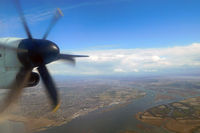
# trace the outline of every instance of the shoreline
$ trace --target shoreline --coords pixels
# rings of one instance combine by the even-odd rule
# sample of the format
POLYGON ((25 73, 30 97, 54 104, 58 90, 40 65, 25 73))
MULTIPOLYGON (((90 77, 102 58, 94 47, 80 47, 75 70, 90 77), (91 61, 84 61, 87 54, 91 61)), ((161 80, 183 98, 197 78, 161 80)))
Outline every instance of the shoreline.
POLYGON ((153 125, 158 127, 162 127, 170 131, 180 133, 192 133, 200 128, 200 113, 197 112, 200 112, 200 96, 196 96, 198 97, 189 98, 181 101, 171 103, 166 105, 165 104, 163 105, 156 106, 147 110, 143 112, 139 112, 135 115, 136 119, 142 122, 153 125), (193 110, 196 114, 191 113, 193 110), (163 115, 165 114, 162 112, 164 112, 168 115, 163 115), (181 109, 182 111, 182 112, 180 111, 181 109))
POLYGON ((97 107, 89 109, 82 109, 73 114, 72 116, 68 117, 68 119, 65 119, 61 121, 56 121, 48 119, 50 118, 45 117, 35 118, 31 117, 19 116, 11 114, 9 116, 8 120, 14 122, 19 122, 24 124, 26 130, 27 130, 30 132, 36 133, 42 131, 44 131, 51 128, 56 127, 63 126, 61 125, 67 124, 73 120, 80 117, 88 114, 95 111, 100 110, 101 110, 101 112, 111 111, 117 108, 119 108, 128 104, 132 102, 134 102, 135 99, 138 99, 143 97, 147 94, 146 93, 142 93, 142 95, 138 95, 140 96, 134 98, 130 100, 130 99, 126 101, 114 101, 110 103, 107 105, 101 105, 97 107))

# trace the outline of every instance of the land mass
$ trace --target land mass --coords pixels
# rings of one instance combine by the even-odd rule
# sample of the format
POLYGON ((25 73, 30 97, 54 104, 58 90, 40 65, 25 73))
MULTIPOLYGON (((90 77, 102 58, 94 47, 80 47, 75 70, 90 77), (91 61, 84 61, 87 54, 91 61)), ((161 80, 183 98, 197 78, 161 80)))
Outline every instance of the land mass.
POLYGON ((27 88, 24 93, 20 101, 20 106, 18 105, 16 109, 12 111, 8 112, 8 120, 13 121, 19 122, 23 122, 25 126, 26 130, 34 132, 40 131, 50 127, 59 126, 68 122, 78 117, 86 114, 97 109, 106 107, 110 107, 114 109, 116 106, 120 106, 127 103, 132 101, 135 99, 145 96, 146 94, 145 92, 124 83, 121 83, 117 80, 102 80, 80 81, 76 80, 71 82, 60 82, 58 86, 60 89, 61 106, 59 110, 55 113, 51 113, 50 109, 51 109, 48 99, 42 85, 40 85, 34 88, 27 88))
MULTIPOLYGON (((181 98, 195 97, 200 95, 200 89, 199 77, 180 77, 149 77, 139 78, 129 77, 119 78, 115 77, 109 78, 89 78, 71 79, 57 80, 56 82, 59 89, 59 94, 61 101, 61 106, 59 110, 55 113, 51 113, 51 104, 49 104, 48 96, 46 95, 45 90, 42 83, 35 87, 25 89, 17 107, 17 108, 8 111, 8 120, 13 121, 20 122, 24 123, 26 129, 29 131, 38 132, 36 131, 44 130, 50 127, 59 126, 65 124, 78 117, 89 113, 100 108, 100 112, 114 110, 128 104, 136 99, 141 98, 139 101, 143 99, 144 96, 153 98, 149 101, 152 106, 164 103, 169 103, 169 101, 176 101, 181 98)), ((173 107, 176 105, 172 105, 163 105, 164 110, 163 115, 155 117, 160 119, 168 119, 177 121, 186 120, 181 117, 173 118, 168 111, 177 109, 173 107)), ((138 132, 137 130, 133 129, 128 129, 123 132, 138 132)), ((144 125, 140 124, 136 128, 140 130, 144 129, 144 125)), ((145 120, 142 116, 145 116, 143 112, 138 119, 145 120)), ((146 129, 150 132, 153 130, 147 127, 146 129)), ((190 109, 191 116, 194 111, 190 109)), ((5 93, 0 93, 0 95, 5 96, 5 93)), ((182 105, 183 102, 176 102, 182 105)), ((186 107, 190 108, 189 103, 186 107)), ((196 128, 195 131, 199 131, 196 128)), ((195 118, 197 121, 199 119, 195 118)))
POLYGON ((144 112, 139 112, 136 116, 137 119, 145 123, 161 127, 163 127, 171 131, 178 133, 196 133, 200 131, 200 97, 198 96, 199 97, 190 98, 178 102, 174 102, 169 104, 157 106, 149 109, 144 112))

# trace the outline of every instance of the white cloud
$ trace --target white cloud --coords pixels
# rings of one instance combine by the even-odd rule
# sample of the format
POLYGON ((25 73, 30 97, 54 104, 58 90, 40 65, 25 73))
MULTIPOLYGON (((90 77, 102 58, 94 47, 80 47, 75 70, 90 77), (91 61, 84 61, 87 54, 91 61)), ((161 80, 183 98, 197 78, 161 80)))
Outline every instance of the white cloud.
POLYGON ((114 72, 127 72, 125 71, 124 70, 120 68, 116 68, 115 70, 114 68, 114 72))
MULTIPOLYGON (((156 55, 152 56, 152 59, 154 62, 158 62, 159 61, 162 60, 162 58, 160 58, 159 56, 156 56, 156 55)), ((164 58, 163 59, 164 59, 164 58)))
POLYGON ((64 63, 60 62, 56 62, 49 65, 50 69, 52 73, 61 74, 79 74, 94 75, 98 75, 102 74, 104 75, 122 73, 157 72, 162 70, 187 67, 187 68, 200 67, 200 43, 195 43, 185 46, 178 46, 167 48, 162 48, 140 49, 117 49, 109 50, 77 51, 73 54, 86 54, 90 56, 89 58, 82 58, 77 60, 77 64, 75 68, 67 67, 64 63))

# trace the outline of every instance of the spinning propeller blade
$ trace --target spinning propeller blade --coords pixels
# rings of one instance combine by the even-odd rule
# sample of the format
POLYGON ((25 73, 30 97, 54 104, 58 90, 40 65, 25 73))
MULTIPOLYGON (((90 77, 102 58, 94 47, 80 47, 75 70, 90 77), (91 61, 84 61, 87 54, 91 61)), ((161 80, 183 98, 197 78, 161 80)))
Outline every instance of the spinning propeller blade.
POLYGON ((48 28, 47 29, 47 30, 44 35, 43 38, 44 39, 46 39, 53 27, 61 16, 63 16, 63 15, 62 11, 58 8, 57 8, 56 12, 48 28))
POLYGON ((58 99, 57 88, 56 90, 55 84, 47 69, 45 65, 42 65, 38 67, 38 70, 41 76, 43 82, 45 86, 48 93, 50 99, 51 99, 53 106, 53 112, 54 112, 58 109, 60 105, 58 99))
POLYGON ((75 66, 76 62, 74 58, 66 55, 64 54, 59 54, 58 56, 58 60, 64 60, 71 64, 73 66, 75 66))
POLYGON ((90 57, 86 55, 78 55, 64 54, 59 54, 58 57, 58 59, 63 60, 69 61, 71 64, 75 65, 76 61, 75 60, 76 57, 90 57))
POLYGON ((11 86, 11 88, 7 96, 4 101, 5 101, 1 107, 0 108, 0 113, 4 112, 13 102, 17 102, 16 101, 21 94, 23 89, 25 86, 30 76, 32 69, 26 68, 22 67, 24 68, 21 68, 21 69, 17 75, 17 79, 15 81, 11 86))
POLYGON ((59 58, 62 59, 72 58, 81 57, 90 57, 87 55, 78 55, 64 54, 59 54, 59 58))
POLYGON ((15 2, 16 7, 19 14, 21 20, 24 28, 29 39, 32 39, 32 36, 27 24, 23 11, 21 7, 21 5, 19 1, 20 0, 14 0, 15 2))

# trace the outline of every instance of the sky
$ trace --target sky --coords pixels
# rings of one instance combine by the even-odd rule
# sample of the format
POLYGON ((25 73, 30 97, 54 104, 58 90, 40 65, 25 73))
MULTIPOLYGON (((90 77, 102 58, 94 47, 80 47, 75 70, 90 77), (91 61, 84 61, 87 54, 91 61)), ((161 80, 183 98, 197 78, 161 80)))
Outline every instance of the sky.
MULTIPOLYGON (((30 29, 34 38, 41 38, 46 30, 55 12, 56 8, 60 8, 64 15, 58 22, 48 37, 48 39, 54 41, 60 48, 63 53, 86 54, 90 56, 88 59, 78 59, 76 67, 66 66, 66 62, 54 62, 48 66, 53 74, 82 75, 132 75, 152 73, 172 73, 176 72, 183 73, 198 73, 199 62, 200 38, 200 1, 196 0, 27 0, 20 0, 30 29)), ((18 17, 13 0, 0 0, 0 37, 19 37, 26 38, 26 35, 18 17)))

